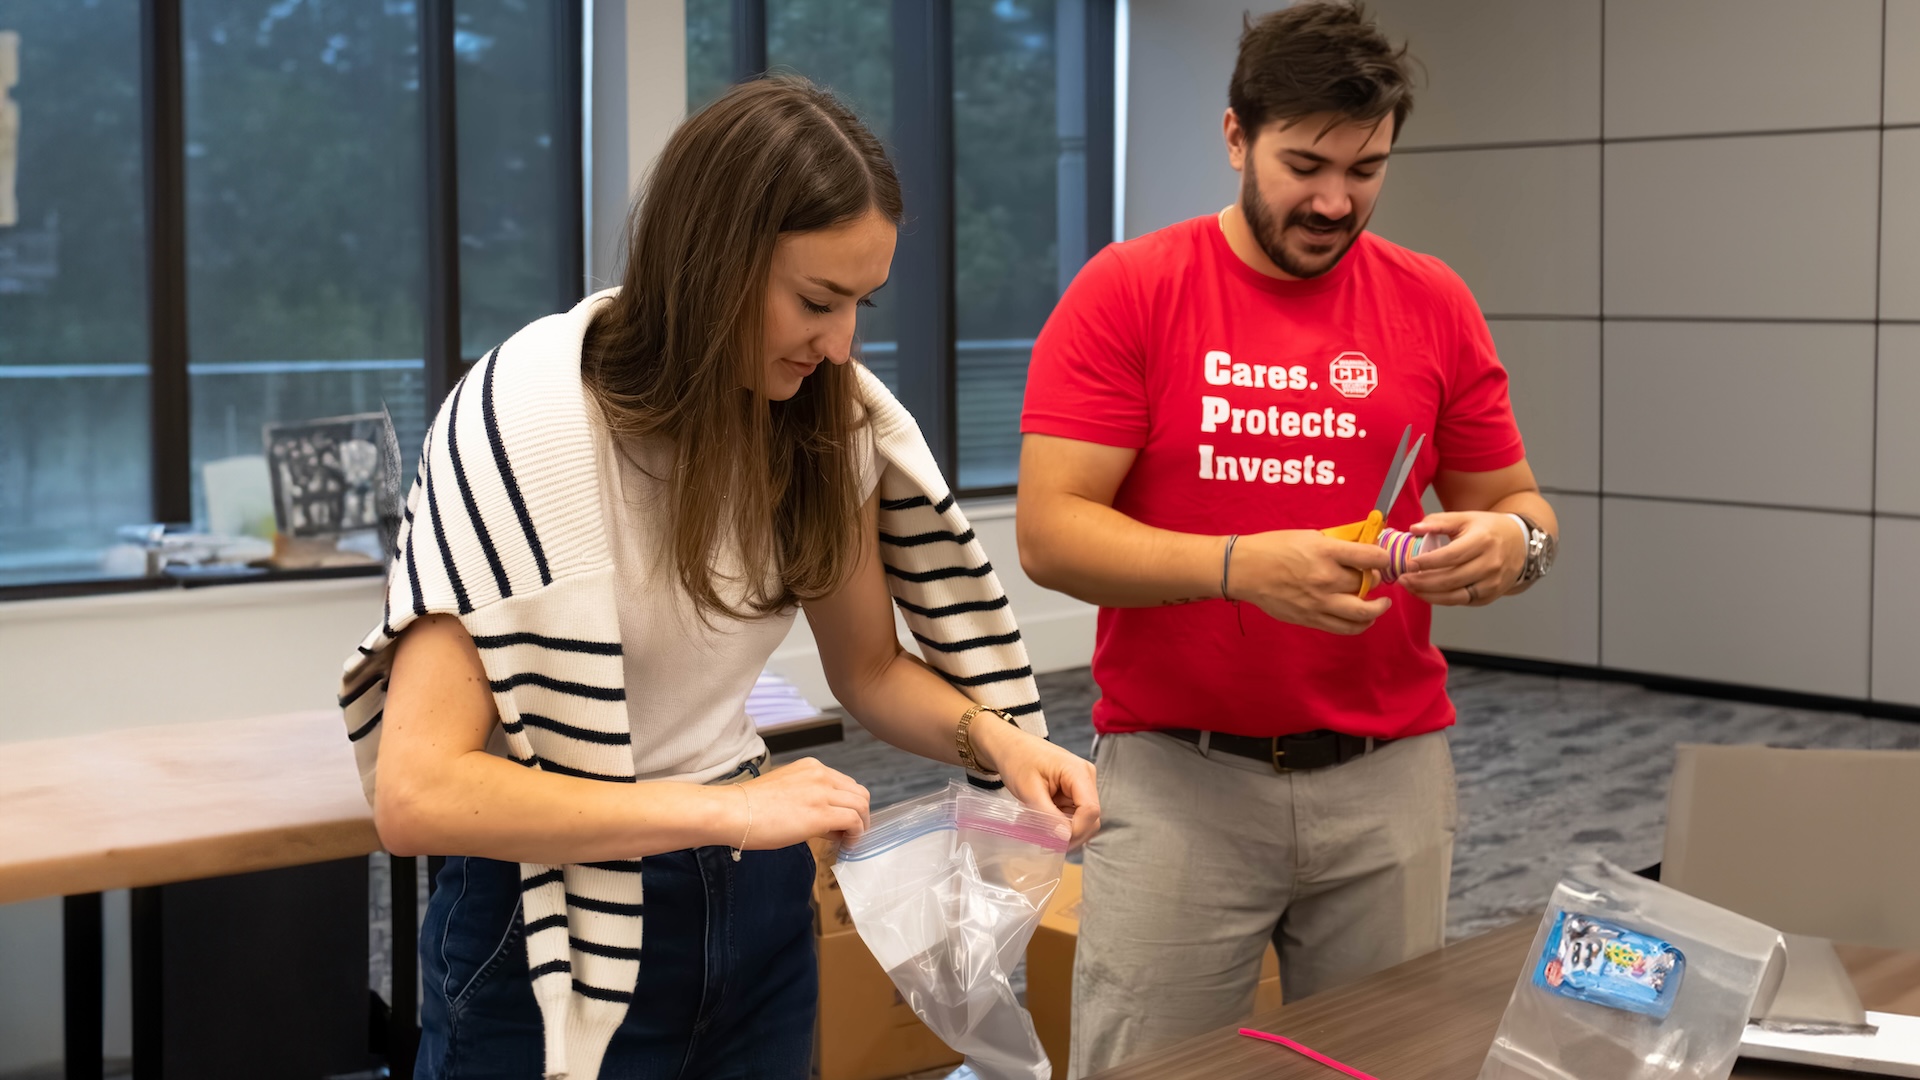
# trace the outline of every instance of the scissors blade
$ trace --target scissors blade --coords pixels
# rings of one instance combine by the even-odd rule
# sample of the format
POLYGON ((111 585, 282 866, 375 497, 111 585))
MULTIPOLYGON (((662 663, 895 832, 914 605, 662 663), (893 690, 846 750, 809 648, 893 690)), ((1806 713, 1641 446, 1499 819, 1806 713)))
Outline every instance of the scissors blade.
POLYGON ((1393 482, 1393 488, 1386 507, 1380 509, 1384 521, 1392 502, 1399 497, 1416 463, 1420 452, 1424 444, 1424 433, 1413 444, 1411 449, 1402 463, 1393 482))
POLYGON ((1392 504, 1396 500, 1399 487, 1404 478, 1403 467, 1408 459, 1407 453, 1409 441, 1412 436, 1412 427, 1410 423, 1404 430, 1396 451, 1387 471, 1375 507, 1384 518, 1392 504))

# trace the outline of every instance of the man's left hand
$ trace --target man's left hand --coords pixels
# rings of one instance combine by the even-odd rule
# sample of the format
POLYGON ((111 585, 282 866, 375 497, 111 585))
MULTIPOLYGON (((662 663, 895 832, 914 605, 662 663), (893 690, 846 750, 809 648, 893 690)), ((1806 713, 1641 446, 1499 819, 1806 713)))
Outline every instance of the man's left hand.
POLYGON ((1411 528, 1416 535, 1447 534, 1451 539, 1447 547, 1417 556, 1397 581, 1412 594, 1434 605, 1481 606, 1489 603, 1516 587, 1528 555, 1525 535, 1512 517, 1504 513, 1473 511, 1430 514, 1411 528))

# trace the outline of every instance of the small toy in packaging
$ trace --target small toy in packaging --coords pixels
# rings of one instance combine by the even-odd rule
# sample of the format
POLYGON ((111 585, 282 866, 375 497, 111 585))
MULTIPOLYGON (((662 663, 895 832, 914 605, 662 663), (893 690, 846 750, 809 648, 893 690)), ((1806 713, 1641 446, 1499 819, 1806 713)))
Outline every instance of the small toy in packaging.
POLYGON ((1560 911, 1549 935, 1534 978, 1535 985, 1567 997, 1663 1019, 1671 1011, 1685 967, 1684 955, 1673 945, 1597 918, 1560 911))
POLYGON ((1640 877, 1602 860, 1571 869, 1556 887, 1483 1067, 1479 1080, 1727 1080, 1748 1021, 1767 1012, 1785 970, 1785 945, 1778 930, 1640 877))

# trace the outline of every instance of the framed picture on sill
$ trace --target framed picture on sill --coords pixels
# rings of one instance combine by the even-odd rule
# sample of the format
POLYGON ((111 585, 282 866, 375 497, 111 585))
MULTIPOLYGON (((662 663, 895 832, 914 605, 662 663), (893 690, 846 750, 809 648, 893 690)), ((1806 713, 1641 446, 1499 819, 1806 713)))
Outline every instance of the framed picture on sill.
POLYGON ((263 431, 263 443, 269 468, 277 529, 282 535, 294 538, 317 538, 381 527, 381 493, 388 487, 388 472, 400 467, 382 451, 386 415, 378 412, 296 422, 267 424, 263 431))

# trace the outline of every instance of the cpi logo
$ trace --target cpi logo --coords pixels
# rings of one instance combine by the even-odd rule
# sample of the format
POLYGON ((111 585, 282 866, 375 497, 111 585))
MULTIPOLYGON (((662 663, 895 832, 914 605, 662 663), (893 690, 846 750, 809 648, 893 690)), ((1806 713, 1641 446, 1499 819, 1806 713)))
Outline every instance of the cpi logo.
POLYGON ((1349 351, 1339 355, 1330 363, 1329 382, 1344 396, 1350 398, 1364 398, 1369 396, 1378 384, 1377 366, 1361 352, 1349 351))

